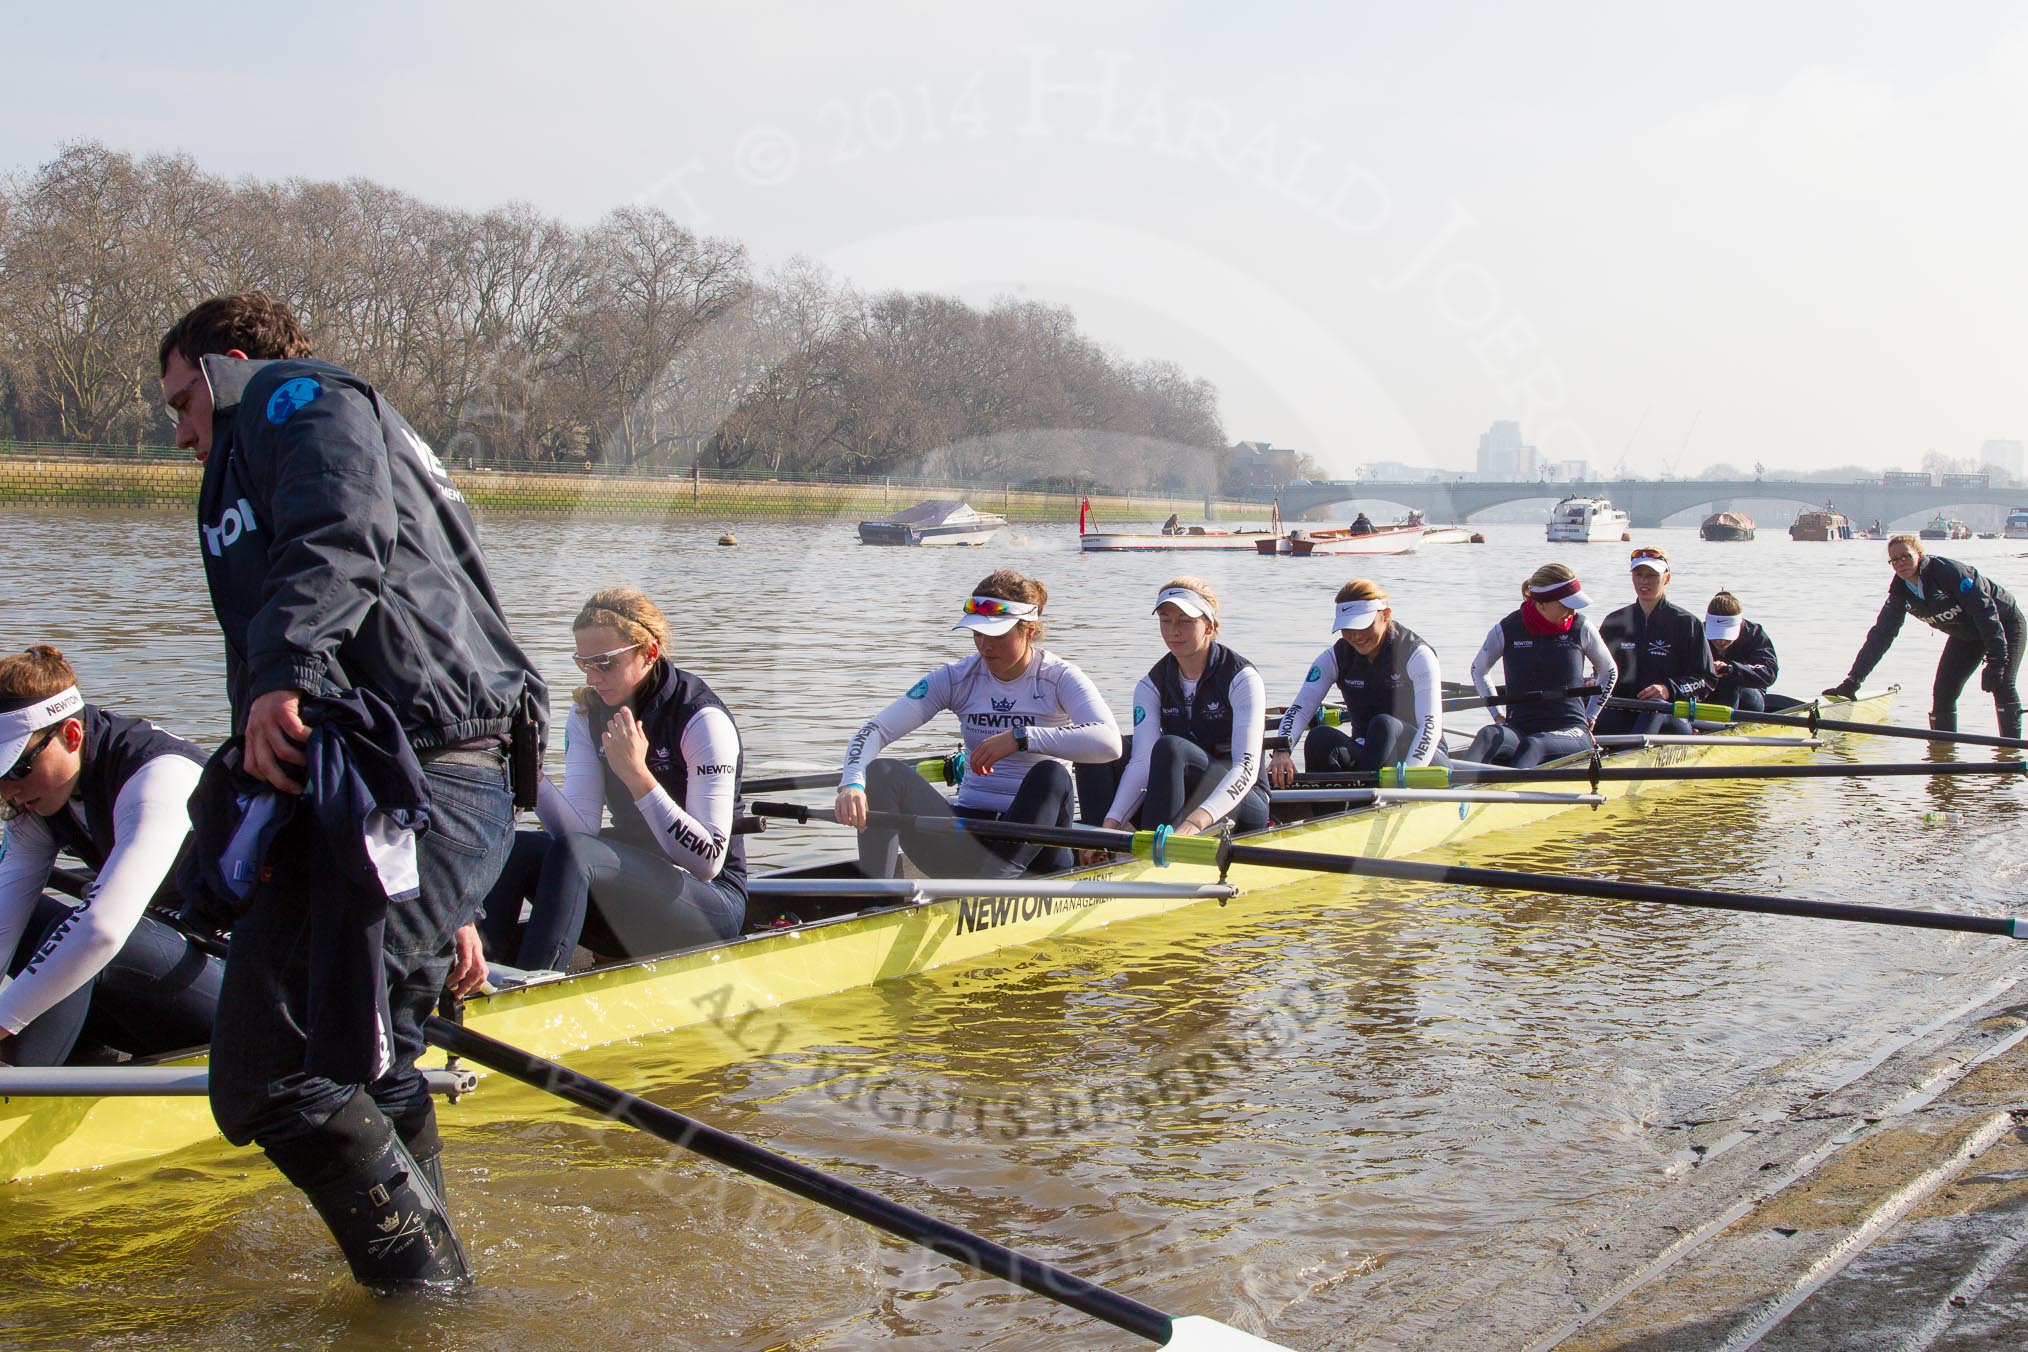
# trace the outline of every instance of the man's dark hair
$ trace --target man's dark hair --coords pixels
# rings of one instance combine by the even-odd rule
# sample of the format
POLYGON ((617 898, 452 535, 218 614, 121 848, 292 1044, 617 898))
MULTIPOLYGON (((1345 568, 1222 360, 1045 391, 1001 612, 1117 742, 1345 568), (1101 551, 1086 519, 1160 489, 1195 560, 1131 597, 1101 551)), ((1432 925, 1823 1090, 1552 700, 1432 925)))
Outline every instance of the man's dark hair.
POLYGON ((312 346, 291 308, 266 292, 253 291, 211 298, 194 308, 163 335, 157 356, 163 371, 172 353, 179 354, 194 367, 203 356, 240 350, 253 359, 299 359, 314 356, 312 346))

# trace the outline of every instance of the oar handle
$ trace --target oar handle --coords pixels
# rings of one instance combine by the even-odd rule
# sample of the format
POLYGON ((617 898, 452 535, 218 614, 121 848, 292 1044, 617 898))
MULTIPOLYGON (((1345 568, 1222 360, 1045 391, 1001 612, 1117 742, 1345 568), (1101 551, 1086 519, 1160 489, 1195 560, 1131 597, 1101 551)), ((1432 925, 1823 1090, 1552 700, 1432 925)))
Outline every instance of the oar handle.
POLYGON ((434 1015, 423 1025, 428 1040, 450 1052, 864 1222, 1161 1345, 1170 1341, 1175 1320, 1160 1310, 1082 1278, 686 1116, 434 1015))

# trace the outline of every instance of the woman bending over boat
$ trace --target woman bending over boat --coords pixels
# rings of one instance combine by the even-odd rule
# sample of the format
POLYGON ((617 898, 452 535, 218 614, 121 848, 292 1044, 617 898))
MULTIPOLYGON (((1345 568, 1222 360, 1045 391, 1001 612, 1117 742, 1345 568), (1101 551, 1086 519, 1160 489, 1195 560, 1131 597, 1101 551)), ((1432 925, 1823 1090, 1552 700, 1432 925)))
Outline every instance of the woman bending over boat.
POLYGON ((1909 614, 1945 635, 1934 678, 1930 726, 1937 731, 1955 731, 1958 726, 1957 701, 1975 668, 1981 670, 1981 688, 1993 696, 2000 735, 2016 739, 2022 732, 2022 708, 2017 685, 2028 629, 2021 610, 2008 590, 1970 565, 1939 556, 1926 555, 1918 536, 1897 533, 1887 541, 1888 559, 1894 575, 1884 603, 1846 678, 1823 693, 1850 700, 1892 644, 1909 614))
POLYGON ((739 734, 729 710, 701 678, 677 667, 667 658, 668 624, 656 604, 641 591, 624 587, 599 590, 574 619, 574 662, 586 676, 565 723, 564 785, 541 784, 537 812, 545 831, 518 833, 507 867, 486 902, 483 929, 489 953, 528 970, 563 970, 578 942, 602 956, 643 956, 735 937, 745 924, 747 897, 744 843, 733 831, 743 766, 739 734), (532 904, 527 926, 515 941, 523 898, 532 904), (613 825, 600 826, 609 810, 613 825))
POLYGON ((1125 759, 1106 766, 1078 765, 1076 774, 1079 796, 1088 815, 1109 801, 1102 824, 1110 829, 1167 825, 1184 835, 1198 834, 1229 817, 1239 830, 1257 829, 1268 822, 1268 800, 1260 775, 1266 708, 1263 680, 1254 665, 1219 642, 1218 600, 1210 583, 1187 575, 1163 584, 1154 609, 1167 652, 1136 685, 1133 694, 1133 729, 1125 759))
POLYGON ((1769 693, 1779 671, 1777 653, 1763 626, 1744 618, 1741 602, 1731 592, 1722 590, 1711 599, 1705 614, 1705 632, 1717 679, 1712 694, 1713 701, 1743 711, 1781 710, 1795 702, 1769 693))
POLYGON ((1540 694, 1548 697, 1491 707, 1492 722, 1477 733, 1463 759, 1525 769, 1590 748, 1592 726, 1617 680, 1617 669, 1606 643, 1580 612, 1592 603, 1572 569, 1560 563, 1538 567, 1523 584, 1521 605, 1491 628, 1470 669, 1474 686, 1482 697, 1496 694, 1488 678, 1494 663, 1501 663, 1506 681, 1499 693, 1511 696, 1540 694), (1583 686, 1586 669, 1601 693, 1590 697, 1562 693, 1583 686))
POLYGON ((955 816, 1055 826, 1072 825, 1074 796, 1070 763, 1105 762, 1118 758, 1123 744, 1113 714, 1083 671, 1039 646, 1047 591, 1041 583, 1004 568, 984 578, 965 602, 955 629, 970 631, 976 651, 971 656, 935 669, 859 729, 848 745, 836 800, 837 821, 859 829, 859 866, 869 877, 896 876, 899 851, 927 875, 937 877, 1007 877, 1068 867, 1068 851, 1012 842, 983 842, 954 832, 869 824, 869 812, 948 818, 955 816), (924 781, 911 764, 878 755, 883 748, 918 728, 945 709, 959 720, 967 762, 954 804, 924 781))
POLYGON ((62 1065, 89 1028, 89 1039, 139 1056, 197 1047, 210 1041, 223 963, 182 928, 169 873, 189 831, 188 803, 206 757, 199 748, 148 723, 84 702, 74 670, 55 647, 41 645, 0 661, 0 765, 0 799, 7 821, 0 857, 0 953, 11 955, 12 982, 0 994, 0 1062, 30 1066, 62 1065), (83 904, 70 905, 43 892, 59 851, 68 851, 97 872, 83 904))
MULTIPOLYGON (((1669 554, 1659 547, 1642 547, 1632 550, 1628 565, 1636 602, 1609 614, 1599 629, 1618 666, 1621 688, 1643 701, 1703 700, 1708 697, 1717 679, 1700 617, 1667 600, 1666 589, 1671 577, 1669 554)), ((1608 709, 1597 719, 1596 730, 1601 735, 1649 734, 1687 735, 1694 730, 1690 722, 1659 711, 1608 709)))
POLYGON ((1394 622, 1385 589, 1373 581, 1355 578, 1337 592, 1334 625, 1340 636, 1314 660, 1303 686, 1282 717, 1268 768, 1271 786, 1285 788, 1295 784, 1295 766, 1288 747, 1322 707, 1324 699, 1335 684, 1345 704, 1341 728, 1318 725, 1304 739, 1305 765, 1310 772, 1377 770, 1384 765, 1420 766, 1449 760, 1442 748, 1442 705, 1440 668, 1434 649, 1406 626, 1394 622))

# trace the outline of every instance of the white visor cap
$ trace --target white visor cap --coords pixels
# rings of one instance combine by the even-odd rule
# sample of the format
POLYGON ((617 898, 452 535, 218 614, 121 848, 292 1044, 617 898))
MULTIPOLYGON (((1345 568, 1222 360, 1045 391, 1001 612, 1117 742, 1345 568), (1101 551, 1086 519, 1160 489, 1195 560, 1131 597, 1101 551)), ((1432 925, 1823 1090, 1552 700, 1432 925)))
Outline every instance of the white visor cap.
POLYGON ((1387 600, 1354 599, 1336 604, 1334 630, 1362 630, 1372 626, 1380 613, 1390 608, 1387 600))
POLYGON ((974 596, 967 604, 966 610, 952 630, 970 630, 992 637, 1006 634, 1024 619, 1034 619, 1039 608, 1032 604, 996 598, 974 596), (972 606, 982 606, 999 613, 975 613, 972 606))
POLYGON ((1158 613, 1163 604, 1173 604, 1188 616, 1216 619, 1216 609, 1209 599, 1193 589, 1181 587, 1170 587, 1162 590, 1156 600, 1154 611, 1158 613))
POLYGON ((0 772, 12 769, 35 733, 80 713, 85 704, 79 691, 73 686, 53 696, 35 699, 31 702, 0 714, 0 772))
POLYGON ((1727 641, 1736 639, 1742 631, 1744 620, 1742 615, 1720 615, 1707 613, 1704 622, 1705 637, 1709 640, 1727 641))

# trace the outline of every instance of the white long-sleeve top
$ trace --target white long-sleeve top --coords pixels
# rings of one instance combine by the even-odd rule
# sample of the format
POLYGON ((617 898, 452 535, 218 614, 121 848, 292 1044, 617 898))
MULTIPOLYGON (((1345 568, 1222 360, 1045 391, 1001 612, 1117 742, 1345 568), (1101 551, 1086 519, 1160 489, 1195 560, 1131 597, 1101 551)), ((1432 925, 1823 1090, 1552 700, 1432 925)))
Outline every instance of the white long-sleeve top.
MULTIPOLYGON (((1611 652, 1594 626, 1583 620, 1580 615, 1575 625, 1579 635, 1579 643, 1592 677, 1602 694, 1586 700, 1586 722, 1595 720, 1618 679, 1618 669, 1611 652)), ((1492 696, 1497 692, 1488 677, 1492 668, 1504 654, 1503 623, 1495 622, 1470 666, 1471 676, 1475 688, 1481 696, 1492 696)), ((1579 730, 1574 726, 1563 731, 1579 730)))
MULTIPOLYGON (((727 767, 737 766, 741 747, 735 724, 724 710, 709 706, 699 709, 684 726, 678 745, 687 771, 681 803, 661 784, 635 802, 670 861, 703 881, 715 879, 725 864, 738 794, 738 779, 727 767)), ((584 712, 573 708, 565 723, 564 781, 560 790, 545 778, 538 790, 537 816, 552 836, 572 832, 597 834, 605 819, 605 762, 584 712)))
MULTIPOLYGON (((1259 777, 1267 705, 1263 680, 1258 670, 1248 665, 1234 675, 1229 689, 1233 734, 1230 760, 1222 776, 1201 805, 1215 823, 1228 816, 1246 797, 1259 777)), ((1149 713, 1160 714, 1160 697, 1151 675, 1143 675, 1133 691, 1134 737, 1132 752, 1106 818, 1127 822, 1145 798, 1154 743, 1160 735, 1159 721, 1144 730, 1149 713)), ((1181 681, 1186 698, 1194 699, 1197 681, 1181 681)))
POLYGON ((994 733, 1025 725, 1028 729, 1028 749, 1000 760, 988 774, 966 770, 955 802, 964 807, 997 812, 1006 812, 1029 769, 1046 758, 1072 762, 1104 762, 1119 757, 1123 742, 1114 716, 1089 678, 1075 666, 1045 650, 1036 650, 1023 673, 1010 682, 996 679, 978 653, 934 670, 858 729, 848 744, 840 787, 865 787, 867 765, 888 745, 921 727, 938 713, 949 709, 958 719, 967 755, 994 733))
MULTIPOLYGON (((0 1028, 12 1036, 104 969, 126 941, 169 872, 189 830, 188 804, 203 766, 181 755, 160 755, 146 761, 123 785, 114 803, 114 845, 82 903, 22 971, 0 991, 0 1028)), ((27 813, 8 821, 0 851, 0 954, 12 954, 22 938, 59 852, 55 837, 42 817, 27 813)))
MULTIPOLYGON (((1408 658, 1403 669, 1413 689, 1413 715, 1416 726, 1406 762, 1407 766, 1429 765, 1442 741, 1441 669, 1434 648, 1422 643, 1408 658)), ((1302 688, 1287 707, 1278 728, 1278 736, 1287 740, 1292 751, 1339 679, 1335 643, 1324 650, 1313 663, 1302 688)))

